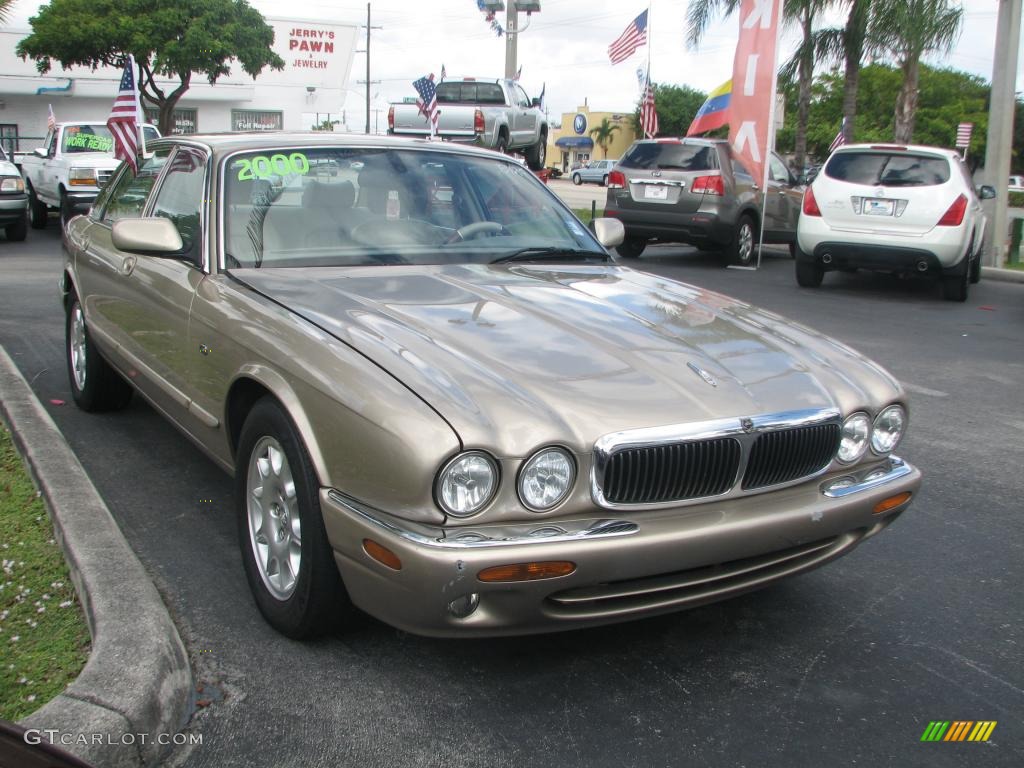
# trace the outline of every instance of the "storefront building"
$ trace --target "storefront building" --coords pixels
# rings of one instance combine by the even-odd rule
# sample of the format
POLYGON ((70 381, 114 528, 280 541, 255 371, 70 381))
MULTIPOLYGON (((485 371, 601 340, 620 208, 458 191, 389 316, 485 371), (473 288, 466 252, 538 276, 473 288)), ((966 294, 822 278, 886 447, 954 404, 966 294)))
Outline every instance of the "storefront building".
POLYGON ((562 114, 561 128, 551 130, 547 151, 547 164, 566 172, 575 166, 584 164, 593 159, 605 159, 605 149, 597 144, 592 133, 606 118, 613 125, 618 126, 607 146, 607 159, 618 159, 635 140, 632 112, 615 112, 591 111, 586 103, 575 111, 562 114))
MULTIPOLYGON (((193 76, 192 84, 174 110, 174 133, 270 130, 309 130, 326 117, 340 117, 355 48, 358 27, 341 23, 267 17, 275 32, 274 49, 286 64, 282 71, 266 69, 254 81, 235 62, 231 74, 220 78, 213 87, 201 76, 193 76)), ((48 74, 40 76, 33 60, 24 61, 14 53, 17 43, 31 32, 30 28, 0 28, 0 141, 8 151, 28 151, 40 145, 46 133, 48 105, 52 108, 57 121, 106 121, 121 78, 121 70, 105 67, 93 71, 87 67, 64 69, 56 63, 48 74)), ((174 89, 176 81, 156 79, 165 92, 174 89)), ((149 120, 155 123, 158 115, 143 102, 149 120)))

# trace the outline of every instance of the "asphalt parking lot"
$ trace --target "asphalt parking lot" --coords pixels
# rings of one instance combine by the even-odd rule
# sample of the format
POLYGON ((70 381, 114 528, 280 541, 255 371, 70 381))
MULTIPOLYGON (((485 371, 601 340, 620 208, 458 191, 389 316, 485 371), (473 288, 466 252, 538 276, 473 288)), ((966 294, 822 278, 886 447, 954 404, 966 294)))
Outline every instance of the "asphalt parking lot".
POLYGON ((64 366, 63 319, 57 299, 60 251, 56 225, 22 243, 0 242, 0 342, 8 350, 75 450, 169 605, 193 657, 204 703, 189 727, 204 743, 170 755, 171 766, 676 766, 1018 766, 1024 763, 1024 657, 1021 625, 1024 561, 1021 510, 1024 493, 1024 285, 982 281, 965 304, 944 303, 937 283, 864 274, 827 276, 821 290, 797 289, 791 262, 783 251, 770 251, 758 273, 723 268, 713 256, 678 247, 651 247, 634 266, 749 300, 840 338, 890 369, 910 391, 911 429, 899 453, 925 471, 923 490, 910 510, 889 529, 836 563, 773 588, 688 612, 619 626, 537 637, 464 641, 419 639, 366 618, 348 633, 313 643, 298 644, 275 634, 255 611, 242 571, 231 510, 231 481, 147 406, 137 401, 122 413, 91 417, 72 406, 64 366), (921 734, 931 720, 993 720, 999 723, 986 743, 921 743, 921 734))

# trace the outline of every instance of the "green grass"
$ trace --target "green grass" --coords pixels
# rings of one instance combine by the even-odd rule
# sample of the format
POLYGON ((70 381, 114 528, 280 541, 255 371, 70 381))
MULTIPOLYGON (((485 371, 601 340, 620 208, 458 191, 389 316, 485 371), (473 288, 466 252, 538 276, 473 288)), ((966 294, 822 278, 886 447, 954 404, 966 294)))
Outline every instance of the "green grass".
MULTIPOLYGON (((591 220, 591 210, 588 206, 587 208, 573 209, 574 214, 582 221, 588 224, 591 220)), ((602 217, 604 212, 604 208, 598 207, 596 210, 596 218, 602 217)))
POLYGON ((1010 263, 1008 262, 1003 265, 1006 269, 1020 270, 1024 270, 1024 262, 1010 263))
POLYGON ((1018 192, 1010 192, 1008 195, 1008 203, 1009 207, 1013 207, 1024 208, 1024 193, 1018 192))
POLYGON ((56 543, 48 514, 26 470, 6 428, 0 424, 0 588, 0 718, 15 721, 33 712, 58 694, 78 676, 88 657, 90 637, 61 549, 56 543))

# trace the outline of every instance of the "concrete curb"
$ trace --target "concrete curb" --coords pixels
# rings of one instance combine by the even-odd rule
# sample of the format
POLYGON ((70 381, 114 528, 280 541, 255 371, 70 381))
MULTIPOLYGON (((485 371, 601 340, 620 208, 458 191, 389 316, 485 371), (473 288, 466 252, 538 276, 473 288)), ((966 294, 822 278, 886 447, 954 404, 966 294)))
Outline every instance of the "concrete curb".
POLYGON ((92 634, 92 652, 82 672, 60 695, 20 723, 27 729, 54 729, 66 737, 56 736, 55 744, 96 765, 115 768, 154 765, 171 744, 159 744, 185 726, 193 706, 193 682, 187 653, 162 599, 74 453, 5 350, 0 347, 0 415, 10 429, 49 510, 56 537, 63 550, 92 634))
POLYGON ((997 281, 1006 282, 1024 283, 1024 270, 1015 270, 983 266, 981 271, 983 278, 997 281))

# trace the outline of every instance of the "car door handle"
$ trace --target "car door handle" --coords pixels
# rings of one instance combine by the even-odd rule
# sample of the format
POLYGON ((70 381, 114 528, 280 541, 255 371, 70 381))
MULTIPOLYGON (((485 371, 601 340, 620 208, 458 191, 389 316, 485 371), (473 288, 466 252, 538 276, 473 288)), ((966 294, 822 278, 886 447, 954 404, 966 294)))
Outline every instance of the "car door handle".
POLYGON ((121 269, 121 273, 126 276, 129 276, 133 271, 137 262, 137 258, 134 256, 128 256, 124 258, 121 269))

